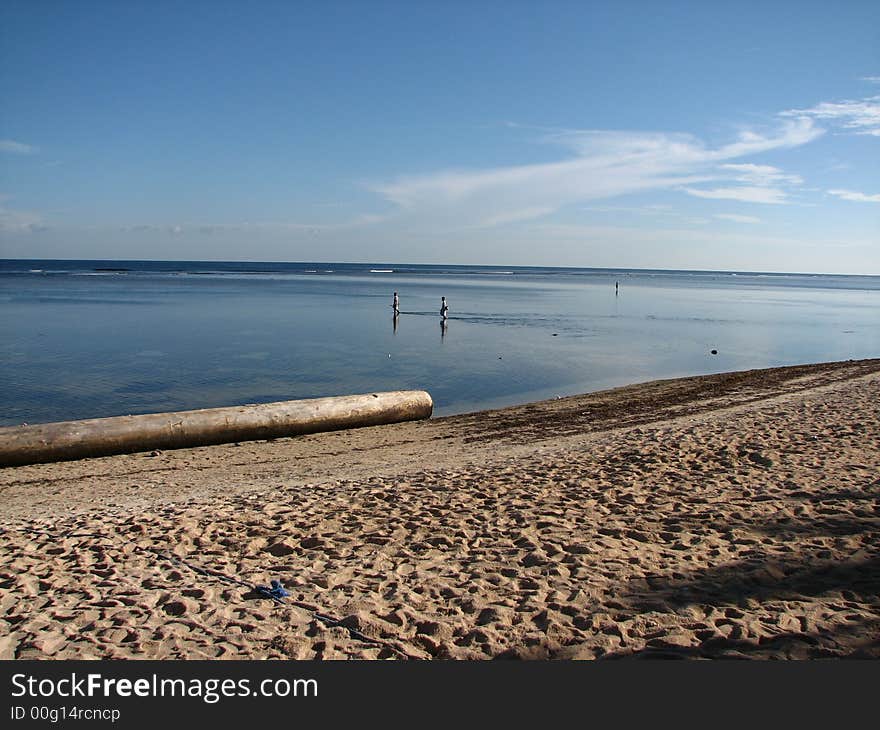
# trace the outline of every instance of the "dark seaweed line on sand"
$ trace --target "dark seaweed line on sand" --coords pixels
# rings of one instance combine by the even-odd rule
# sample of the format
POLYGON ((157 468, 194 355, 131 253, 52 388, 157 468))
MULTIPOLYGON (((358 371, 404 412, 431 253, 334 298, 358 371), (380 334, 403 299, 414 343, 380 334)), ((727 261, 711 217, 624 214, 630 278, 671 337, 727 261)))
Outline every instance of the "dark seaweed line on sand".
POLYGON ((572 435, 640 425, 669 418, 697 414, 725 407, 749 404, 776 396, 861 377, 880 370, 880 358, 838 363, 825 363, 726 373, 681 379, 656 381, 587 395, 581 395, 514 408, 453 417, 458 425, 468 428, 475 434, 464 438, 465 443, 501 440, 526 443, 572 435), (811 378, 803 383, 793 382, 806 377, 811 378))

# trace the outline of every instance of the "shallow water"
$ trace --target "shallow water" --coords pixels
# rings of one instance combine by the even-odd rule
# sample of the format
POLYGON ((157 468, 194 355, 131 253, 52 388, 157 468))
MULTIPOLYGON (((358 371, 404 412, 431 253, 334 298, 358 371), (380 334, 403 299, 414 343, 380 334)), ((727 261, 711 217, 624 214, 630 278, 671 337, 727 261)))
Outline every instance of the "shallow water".
POLYGON ((661 378, 783 365, 880 356, 880 277, 777 275, 739 273, 396 265, 181 262, 9 261, 0 261, 0 363, 4 383, 0 395, 0 423, 5 425, 240 404, 417 387, 431 392, 439 416, 661 378), (439 316, 440 296, 447 296, 451 316, 444 327, 439 316), (401 312, 395 324, 390 304, 394 290, 399 291, 401 312))

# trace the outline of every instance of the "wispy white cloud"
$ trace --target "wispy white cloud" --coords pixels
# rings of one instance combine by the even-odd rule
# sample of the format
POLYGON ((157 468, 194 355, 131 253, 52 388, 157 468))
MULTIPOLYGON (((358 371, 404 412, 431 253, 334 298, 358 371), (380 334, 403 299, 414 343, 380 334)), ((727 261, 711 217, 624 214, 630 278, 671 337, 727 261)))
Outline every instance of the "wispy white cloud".
POLYGON ((748 163, 726 163, 718 166, 719 170, 730 175, 730 179, 742 184, 735 187, 720 187, 712 189, 701 189, 685 188, 685 192, 693 196, 710 199, 724 199, 763 204, 782 204, 788 202, 788 192, 779 186, 784 185, 800 185, 803 181, 800 176, 786 173, 773 166, 748 163))
POLYGON ((720 166, 721 169, 734 173, 738 181, 760 186, 767 186, 777 184, 799 184, 803 182, 802 178, 796 175, 786 173, 775 167, 767 165, 759 165, 748 163, 740 164, 725 164, 720 166))
POLYGON ((194 230, 198 227, 183 226, 178 224, 170 225, 140 224, 126 226, 121 226, 118 230, 128 233, 140 233, 178 235, 190 230, 194 230))
POLYGON ((725 213, 715 214, 714 217, 718 219, 731 221, 739 223, 754 224, 760 223, 761 219, 756 217, 745 215, 725 213))
POLYGON ((880 202, 880 194, 872 195, 866 194, 861 192, 837 189, 832 190, 828 190, 828 193, 844 200, 858 202, 880 202))
POLYGON ((185 223, 163 224, 140 224, 120 226, 117 230, 128 233, 166 234, 175 236, 194 232, 206 235, 225 232, 257 231, 318 233, 333 231, 345 231, 369 226, 386 220, 386 216, 370 215, 362 215, 350 221, 334 223, 315 223, 272 221, 245 221, 237 223, 185 223))
POLYGON ((680 217, 679 213, 673 210, 671 206, 663 204, 653 204, 644 206, 598 205, 590 205, 582 209, 589 212, 608 213, 618 213, 635 214, 645 216, 667 216, 680 217))
POLYGON ((689 194, 696 197, 711 199, 721 199, 764 204, 781 204, 787 202, 787 193, 783 190, 776 188, 749 186, 707 189, 682 188, 689 194))
POLYGON ((868 76, 864 77, 860 77, 862 78, 859 80, 865 81, 871 83, 880 83, 880 76, 868 76))
MULTIPOLYGON (((824 133, 809 118, 787 119, 771 134, 744 131, 731 143, 713 149, 692 135, 591 130, 567 130, 550 132, 542 140, 564 147, 572 155, 562 161, 479 170, 444 171, 420 176, 407 176, 366 186, 397 206, 401 215, 448 227, 481 227, 542 216, 568 205, 650 190, 686 188, 692 194, 708 197, 720 197, 719 193, 736 189, 698 191, 688 186, 720 180, 738 180, 760 176, 780 182, 789 177, 774 168, 758 165, 725 170, 723 163, 752 154, 803 145, 824 133)), ((757 186, 745 187, 724 197, 761 202, 783 202, 783 191, 757 186)))
MULTIPOLYGON (((8 208, 0 204, 0 232, 9 233, 30 233, 40 231, 46 228, 40 215, 35 212, 14 210, 8 208)), ((0 198, 1 203, 4 198, 0 198)))
POLYGON ((806 118, 828 120, 836 122, 845 129, 852 130, 855 134, 865 135, 880 136, 880 96, 872 96, 857 100, 847 100, 839 102, 824 102, 808 109, 792 110, 781 113, 785 117, 806 118))
POLYGON ((0 142, 0 152, 25 155, 37 153, 39 148, 32 145, 8 139, 2 139, 0 142))

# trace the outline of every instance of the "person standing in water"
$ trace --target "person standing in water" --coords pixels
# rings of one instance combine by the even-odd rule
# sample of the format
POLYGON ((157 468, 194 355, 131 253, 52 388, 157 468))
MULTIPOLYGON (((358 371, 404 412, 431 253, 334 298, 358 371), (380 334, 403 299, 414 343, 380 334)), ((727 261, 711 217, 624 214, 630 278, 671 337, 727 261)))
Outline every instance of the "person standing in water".
POLYGON ((441 305, 440 314, 442 319, 448 319, 448 306, 444 295, 441 299, 441 305))
POLYGON ((395 316, 399 314, 400 310, 399 309, 399 300, 398 293, 395 291, 393 294, 393 301, 392 305, 395 316))
POLYGON ((619 293, 619 282, 616 282, 615 285, 615 294, 618 295, 619 293))

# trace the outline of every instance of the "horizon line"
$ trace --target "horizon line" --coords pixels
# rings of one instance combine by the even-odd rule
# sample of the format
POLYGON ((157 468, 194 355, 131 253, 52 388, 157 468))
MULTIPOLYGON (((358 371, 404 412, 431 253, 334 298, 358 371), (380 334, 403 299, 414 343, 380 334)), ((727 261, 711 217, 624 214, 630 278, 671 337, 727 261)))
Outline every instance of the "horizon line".
POLYGON ((566 266, 530 264, 499 264, 426 263, 375 261, 357 261, 279 260, 275 261, 242 259, 152 259, 130 258, 63 258, 65 259, 12 257, 0 259, 0 261, 46 261, 69 262, 125 262, 148 263, 217 263, 240 264, 296 264, 349 265, 415 267, 420 266, 476 267, 487 268, 580 270, 602 271, 677 272, 700 273, 755 274, 812 276, 880 277, 880 273, 843 273, 770 270, 726 269, 713 269, 617 267, 566 266))

